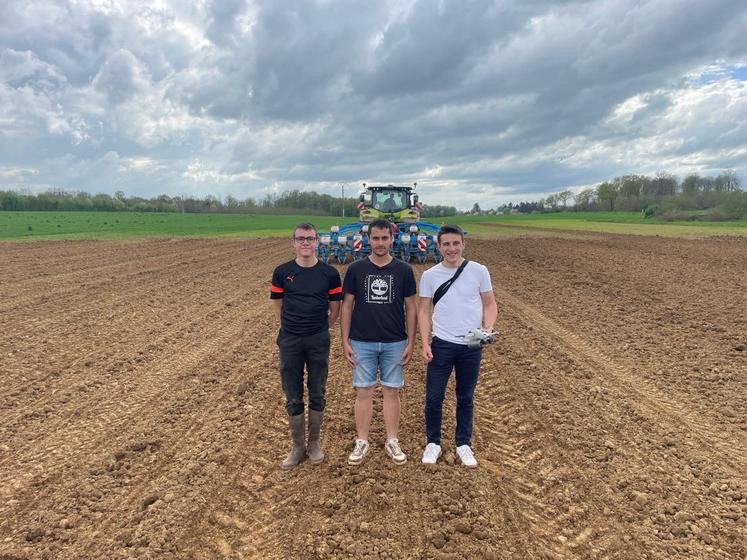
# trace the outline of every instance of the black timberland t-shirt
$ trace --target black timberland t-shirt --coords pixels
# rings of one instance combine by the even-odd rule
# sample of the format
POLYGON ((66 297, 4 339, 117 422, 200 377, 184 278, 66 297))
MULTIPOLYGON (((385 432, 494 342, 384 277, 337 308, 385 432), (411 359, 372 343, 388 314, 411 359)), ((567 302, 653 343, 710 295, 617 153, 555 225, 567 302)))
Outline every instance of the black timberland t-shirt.
POLYGON ((382 267, 375 265, 367 258, 353 263, 348 267, 344 280, 344 293, 352 294, 355 298, 355 304, 353 309, 350 336, 353 340, 372 342, 397 342, 407 339, 404 304, 405 298, 416 294, 416 285, 414 273, 411 266, 397 259, 382 267))
POLYGON ((313 267, 302 267, 293 260, 279 266, 274 270, 271 287, 271 299, 283 299, 281 314, 281 328, 284 332, 297 336, 307 336, 315 334, 328 327, 328 302, 342 300, 341 277, 335 268, 319 261, 313 267))

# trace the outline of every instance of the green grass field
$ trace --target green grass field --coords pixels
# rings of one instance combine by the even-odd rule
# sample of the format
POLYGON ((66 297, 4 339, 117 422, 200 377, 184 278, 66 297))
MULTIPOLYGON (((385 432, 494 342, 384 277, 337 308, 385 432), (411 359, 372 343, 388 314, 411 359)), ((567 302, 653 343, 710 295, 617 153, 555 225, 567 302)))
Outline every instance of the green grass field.
MULTIPOLYGON (((225 237, 229 236, 252 237, 287 236, 294 225, 302 221, 312 221, 323 231, 332 225, 355 221, 351 219, 316 216, 151 213, 100 212, 0 212, 0 240, 89 239, 132 239, 152 237, 225 237)), ((747 220, 732 222, 650 222, 637 213, 610 212, 606 213, 572 213, 496 216, 462 216, 433 219, 436 223, 444 222, 457 223, 466 228, 472 236, 483 237, 535 235, 553 235, 553 231, 603 232, 621 234, 673 236, 702 236, 725 235, 747 236, 747 220)))
POLYGON ((478 237, 530 235, 551 235, 552 231, 547 230, 593 232, 623 234, 677 237, 698 237, 724 235, 747 236, 747 220, 724 222, 661 222, 645 218, 638 212, 595 212, 577 213, 569 213, 493 216, 458 216, 458 223, 467 229, 471 235, 478 237))
POLYGON ((152 237, 213 237, 236 236, 254 237, 287 236, 294 225, 302 221, 311 221, 321 229, 339 223, 339 218, 314 216, 206 214, 108 212, 0 212, 0 239, 122 239, 152 237))

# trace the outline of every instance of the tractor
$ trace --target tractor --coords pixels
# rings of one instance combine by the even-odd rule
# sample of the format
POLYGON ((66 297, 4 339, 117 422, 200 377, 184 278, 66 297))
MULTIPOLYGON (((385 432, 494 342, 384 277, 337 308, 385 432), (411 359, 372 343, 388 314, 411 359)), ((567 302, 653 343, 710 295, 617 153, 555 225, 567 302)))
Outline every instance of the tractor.
POLYGON ((369 224, 378 219, 387 219, 395 225, 394 242, 390 253, 406 262, 415 261, 423 264, 430 256, 434 262, 439 262, 443 259, 437 248, 436 237, 439 228, 436 224, 420 221, 420 211, 423 207, 413 189, 418 185, 403 187, 391 185, 381 186, 367 186, 363 183, 364 190, 359 197, 358 208, 360 212, 360 221, 340 226, 333 226, 328 233, 322 233, 317 251, 319 258, 325 263, 334 260, 342 264, 350 260, 358 260, 369 255, 371 251, 368 238, 369 224))

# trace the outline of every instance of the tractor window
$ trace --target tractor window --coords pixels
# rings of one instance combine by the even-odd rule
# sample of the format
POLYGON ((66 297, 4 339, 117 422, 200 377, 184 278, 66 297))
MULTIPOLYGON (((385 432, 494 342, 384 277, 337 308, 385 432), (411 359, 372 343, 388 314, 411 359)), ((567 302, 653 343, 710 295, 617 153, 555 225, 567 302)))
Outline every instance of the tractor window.
POLYGON ((401 210, 407 207, 406 203, 404 203, 404 197, 402 192, 394 191, 380 191, 375 193, 374 198, 374 207, 384 212, 393 212, 401 210))

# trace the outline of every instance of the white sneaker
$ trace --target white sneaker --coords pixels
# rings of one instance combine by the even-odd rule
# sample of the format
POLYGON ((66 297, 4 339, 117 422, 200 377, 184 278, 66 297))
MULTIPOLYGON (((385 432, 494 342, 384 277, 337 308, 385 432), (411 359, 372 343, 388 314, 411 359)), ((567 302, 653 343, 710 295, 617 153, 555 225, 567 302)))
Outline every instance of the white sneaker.
POLYGON ((396 464, 405 464, 407 459, 406 456, 402 451, 400 447, 399 442, 397 438, 391 438, 386 441, 385 448, 386 451, 396 464))
POLYGON ((348 464, 353 465, 357 465, 361 463, 367 454, 369 450, 369 444, 366 440, 356 439, 354 448, 348 458, 348 464))
POLYGON ((428 443, 424 451, 422 458, 422 464, 436 464, 437 460, 441 454, 441 446, 437 444, 433 443, 428 443))
POLYGON ((463 445, 456 448, 456 452, 460 459, 463 465, 467 467, 477 467, 477 462, 471 449, 469 445, 463 445))

